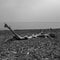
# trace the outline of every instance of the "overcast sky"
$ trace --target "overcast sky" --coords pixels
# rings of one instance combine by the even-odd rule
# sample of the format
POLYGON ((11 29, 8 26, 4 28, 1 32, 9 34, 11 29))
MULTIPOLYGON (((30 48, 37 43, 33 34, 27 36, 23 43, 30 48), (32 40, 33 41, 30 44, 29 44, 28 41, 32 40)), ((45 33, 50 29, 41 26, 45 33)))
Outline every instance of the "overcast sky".
MULTIPOLYGON (((41 26, 37 23, 36 22, 60 22, 60 0, 0 0, 0 29, 2 27, 2 23, 6 22, 6 23, 12 23, 13 26, 13 24, 17 26, 19 26, 22 25, 21 27, 18 27, 18 28, 21 28, 22 26, 25 26, 24 28, 27 26, 27 29, 30 26, 30 28, 32 27, 32 28, 37 25, 37 26, 41 26), (21 22, 32 22, 30 25, 28 23, 27 24, 25 23, 25 24, 22 24, 21 22), (32 24, 34 21, 36 24, 35 25, 34 24, 32 24), (18 22, 20 22, 20 25, 19 24, 18 22), (34 25, 34 26, 32 27, 32 25, 34 25), (26 26, 25 25, 26 24, 26 26), (17 22, 17 23, 16 22, 17 22), (31 24, 32 24, 32 25, 31 24), (38 24, 38 25, 37 24, 38 24), (30 26, 31 25, 31 26, 30 26)), ((58 25, 58 23, 56 23, 58 25)), ((10 24, 11 25, 11 24, 10 24)), ((51 24, 50 24, 51 25, 51 24)), ((59 25, 60 26, 60 25, 59 25)), ((13 27, 14 27, 14 26, 13 27)), ((17 28, 17 27, 16 28, 17 28)))

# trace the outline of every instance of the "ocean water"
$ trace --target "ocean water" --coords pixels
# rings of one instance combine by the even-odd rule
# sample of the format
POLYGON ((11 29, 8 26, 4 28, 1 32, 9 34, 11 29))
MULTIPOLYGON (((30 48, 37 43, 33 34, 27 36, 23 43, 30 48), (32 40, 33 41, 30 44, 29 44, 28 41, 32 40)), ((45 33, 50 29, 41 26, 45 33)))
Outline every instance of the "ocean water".
MULTIPOLYGON (((8 25, 13 29, 40 29, 53 28, 60 28, 60 22, 7 22, 8 25)), ((4 30, 8 28, 4 28, 4 23, 3 22, 1 23, 0 21, 0 30, 4 30)))

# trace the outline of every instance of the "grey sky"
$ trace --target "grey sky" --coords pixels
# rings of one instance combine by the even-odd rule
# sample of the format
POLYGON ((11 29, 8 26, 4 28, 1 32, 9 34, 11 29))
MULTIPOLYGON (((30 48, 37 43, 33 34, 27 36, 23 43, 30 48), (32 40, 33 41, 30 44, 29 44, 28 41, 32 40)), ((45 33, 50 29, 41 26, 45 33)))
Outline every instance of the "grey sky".
MULTIPOLYGON (((0 24, 2 22, 3 23, 5 22, 10 23, 8 22, 12 23, 10 22, 14 23, 18 26, 19 25, 18 22, 60 22, 60 0, 0 0, 0 24), (18 23, 16 23, 16 22, 17 22, 18 23)), ((1 28, 1 24, 0 26, 1 28)), ((28 24, 27 23, 27 25, 28 25, 28 24)))

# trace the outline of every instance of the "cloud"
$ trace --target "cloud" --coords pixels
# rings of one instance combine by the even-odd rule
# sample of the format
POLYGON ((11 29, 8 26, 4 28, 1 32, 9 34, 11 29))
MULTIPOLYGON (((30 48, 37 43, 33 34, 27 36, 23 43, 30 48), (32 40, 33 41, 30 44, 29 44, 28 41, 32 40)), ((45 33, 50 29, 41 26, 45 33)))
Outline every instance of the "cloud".
POLYGON ((41 22, 47 21, 45 22, 49 21, 53 22, 52 21, 56 22, 54 21, 59 21, 60 17, 60 6, 59 8, 60 5, 59 0, 0 0, 0 16, 1 18, 0 19, 3 21, 14 21, 12 22, 19 21, 17 22, 24 21, 22 22, 26 21, 25 22, 29 21, 27 22, 31 21, 29 22, 36 21, 41 21, 39 22, 43 21, 41 22))

